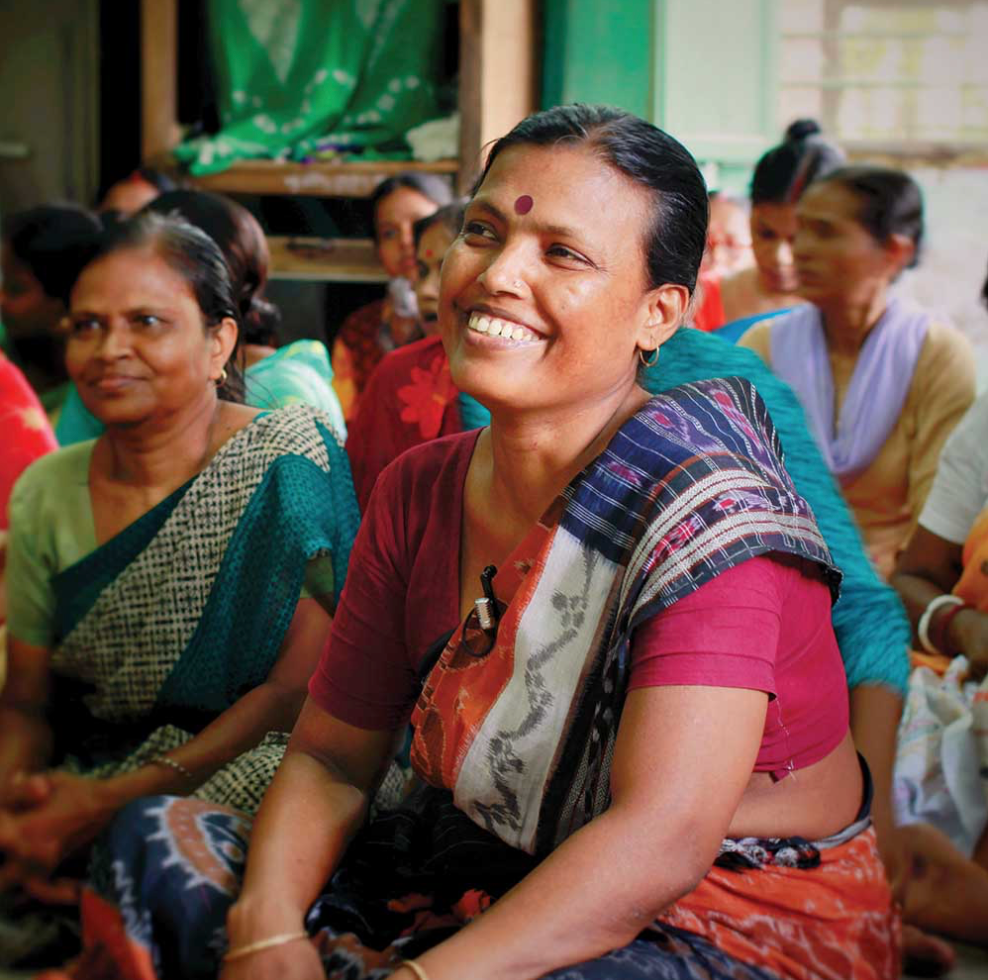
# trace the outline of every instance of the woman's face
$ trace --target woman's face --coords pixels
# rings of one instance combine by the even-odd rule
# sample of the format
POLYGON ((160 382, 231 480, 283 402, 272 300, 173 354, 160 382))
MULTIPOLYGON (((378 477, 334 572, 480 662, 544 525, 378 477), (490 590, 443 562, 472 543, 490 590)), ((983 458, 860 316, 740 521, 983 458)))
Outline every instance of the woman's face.
POLYGON ((797 281, 792 249, 796 231, 796 207, 790 204, 760 203, 752 206, 750 220, 752 247, 757 268, 763 284, 768 292, 795 292, 797 281))
POLYGON ((491 408, 499 404, 513 409, 582 407, 597 396, 606 397, 634 385, 637 348, 651 349, 674 331, 681 308, 665 316, 656 311, 657 297, 673 290, 683 306, 686 289, 672 286, 650 291, 646 276, 643 243, 649 221, 650 195, 585 148, 515 146, 501 152, 466 212, 463 231, 446 253, 441 275, 439 326, 456 384, 491 408))
POLYGON ((30 269, 18 260, 5 241, 0 252, 0 268, 2 276, 0 287, 0 318, 12 339, 42 336, 55 333, 65 312, 64 304, 59 299, 48 296, 30 269))
POLYGON ((417 249, 417 278, 414 286, 422 329, 426 335, 436 334, 437 324, 440 274, 444 256, 455 238, 443 222, 437 221, 426 229, 420 238, 417 249))
POLYGON ((798 293, 811 302, 819 303, 834 299, 867 301, 877 288, 887 285, 900 269, 894 251, 877 241, 858 219, 860 203, 853 192, 834 182, 824 182, 810 187, 800 200, 797 211, 797 232, 794 244, 794 253, 799 284, 798 293))
POLYGON ((719 195, 711 200, 706 249, 704 255, 704 270, 723 276, 729 275, 751 264, 751 235, 748 216, 740 203, 719 195))
POLYGON ((389 277, 393 278, 401 276, 414 280, 417 268, 412 226, 418 219, 432 215, 438 207, 431 199, 408 187, 400 187, 378 202, 375 214, 375 222, 378 256, 389 277))
POLYGON ((66 367, 88 409, 105 424, 129 424, 166 419, 200 400, 212 401, 215 397, 215 384, 233 348, 237 330, 233 320, 224 320, 218 327, 207 329, 190 284, 161 258, 151 246, 119 251, 98 259, 83 270, 71 294, 66 367))

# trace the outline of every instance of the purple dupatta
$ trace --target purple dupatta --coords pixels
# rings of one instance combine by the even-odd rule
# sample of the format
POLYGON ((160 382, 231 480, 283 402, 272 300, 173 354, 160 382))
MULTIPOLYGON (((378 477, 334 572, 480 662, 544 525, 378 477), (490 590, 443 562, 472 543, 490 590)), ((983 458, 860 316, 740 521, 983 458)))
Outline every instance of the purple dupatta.
POLYGON ((770 342, 772 369, 795 390, 805 412, 813 435, 829 467, 843 485, 871 465, 897 423, 909 391, 929 325, 928 314, 894 297, 864 341, 835 426, 835 391, 820 311, 812 303, 799 306, 772 322, 770 342))

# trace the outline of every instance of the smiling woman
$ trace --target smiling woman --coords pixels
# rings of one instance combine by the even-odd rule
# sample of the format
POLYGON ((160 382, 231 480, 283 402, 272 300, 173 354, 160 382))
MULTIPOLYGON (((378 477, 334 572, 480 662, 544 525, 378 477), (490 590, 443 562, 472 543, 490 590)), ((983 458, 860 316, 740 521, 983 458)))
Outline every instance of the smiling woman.
POLYGON ((438 323, 455 384, 491 409, 490 428, 432 441, 402 454, 377 480, 355 548, 349 585, 286 756, 254 825, 242 891, 196 889, 192 905, 193 849, 224 844, 229 880, 243 873, 244 826, 218 812, 186 834, 169 817, 180 804, 166 798, 134 804, 117 819, 106 840, 105 867, 126 868, 127 889, 103 874, 87 906, 91 963, 108 954, 148 965, 140 976, 208 977, 217 972, 216 930, 228 927, 223 978, 568 978, 896 978, 895 911, 869 828, 867 778, 849 740, 846 685, 829 618, 837 573, 807 505, 792 488, 768 411, 750 384, 738 378, 697 382, 651 398, 637 383, 638 367, 677 330, 690 302, 705 241, 707 193, 695 161, 676 140, 640 119, 606 107, 567 106, 529 117, 494 146, 459 235, 443 261, 438 323), (399 809, 365 820, 369 799, 410 716, 416 785, 399 809))
MULTIPOLYGON (((176 219, 148 215, 109 231, 71 289, 67 367, 87 407, 106 427, 103 436, 45 456, 23 474, 12 495, 9 558, 9 676, 0 700, 0 847, 5 855, 3 886, 25 890, 43 902, 66 898, 53 882, 68 873, 118 808, 148 792, 173 791, 253 811, 278 764, 339 595, 357 522, 346 458, 326 416, 305 407, 264 414, 240 404, 231 358, 238 341, 239 317, 222 255, 207 235, 176 219)), ((14 925, 5 903, 0 963, 39 962, 37 946, 58 936, 55 921, 44 909, 20 903, 14 925)))

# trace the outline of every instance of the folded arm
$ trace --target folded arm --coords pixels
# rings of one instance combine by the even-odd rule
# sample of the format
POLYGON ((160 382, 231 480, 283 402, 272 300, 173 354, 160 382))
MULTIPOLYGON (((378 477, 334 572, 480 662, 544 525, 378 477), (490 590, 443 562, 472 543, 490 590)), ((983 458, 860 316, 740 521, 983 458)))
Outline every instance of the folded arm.
MULTIPOLYGON (((166 754, 182 769, 152 764, 99 781, 54 770, 8 788, 8 802, 24 811, 0 821, 0 847, 35 868, 52 869, 68 854, 91 841, 122 806, 139 797, 164 793, 189 793, 241 753, 257 745, 268 731, 290 731, 305 697, 306 684, 328 635, 332 622, 316 601, 301 599, 268 679, 239 699, 187 743, 166 754)), ((5 730, 3 762, 8 783, 17 771, 39 774, 50 758, 51 734, 44 714, 48 683, 48 652, 12 642, 11 679, 0 703, 5 730)))
MULTIPOLYGON (((368 731, 351 726, 327 714, 310 699, 303 708, 284 759, 254 822, 246 872, 241 895, 227 917, 230 949, 234 949, 275 936, 303 931, 304 915, 329 878, 350 841, 363 822, 374 790, 394 755, 396 733, 389 731, 368 731)), ((293 943, 263 951, 224 967, 223 979, 279 980, 299 976, 324 977, 317 957, 309 944, 293 943)))

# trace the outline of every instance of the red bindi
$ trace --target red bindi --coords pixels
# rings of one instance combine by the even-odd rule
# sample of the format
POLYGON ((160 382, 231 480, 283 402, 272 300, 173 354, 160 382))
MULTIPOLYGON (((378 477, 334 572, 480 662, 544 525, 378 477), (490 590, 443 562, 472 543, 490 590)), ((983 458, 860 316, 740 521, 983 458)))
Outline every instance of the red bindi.
POLYGON ((528 195, 523 195, 518 197, 514 204, 514 210, 519 215, 524 215, 530 212, 534 203, 532 197, 528 195))
POLYGON ((428 248, 425 252, 425 256, 430 259, 433 258, 434 254, 432 250, 428 248))

